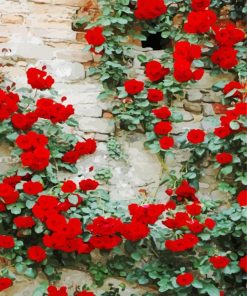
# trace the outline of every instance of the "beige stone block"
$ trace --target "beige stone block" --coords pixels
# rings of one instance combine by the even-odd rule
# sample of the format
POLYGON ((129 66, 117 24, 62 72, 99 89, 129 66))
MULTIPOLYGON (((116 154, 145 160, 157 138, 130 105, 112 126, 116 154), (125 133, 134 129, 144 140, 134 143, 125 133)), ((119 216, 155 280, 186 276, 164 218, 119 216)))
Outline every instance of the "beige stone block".
POLYGON ((9 40, 9 38, 5 37, 0 37, 0 43, 7 43, 9 40))
POLYGON ((101 118, 95 118, 83 117, 79 122, 79 127, 81 131, 88 132, 94 132, 106 134, 114 132, 115 129, 114 122, 115 121, 101 118))
POLYGON ((33 27, 32 27, 31 26, 30 31, 34 36, 44 39, 59 40, 75 40, 76 36, 76 33, 68 29, 69 30, 63 29, 45 28, 33 27))
POLYGON ((92 55, 90 52, 86 52, 81 49, 80 50, 76 50, 64 49, 62 50, 58 50, 56 53, 56 57, 60 59, 72 61, 79 62, 87 62, 92 61, 92 55))
POLYGON ((2 15, 1 18, 1 22, 5 24, 22 24, 24 21, 24 17, 21 15, 9 14, 5 14, 7 15, 2 15))
POLYGON ((193 103, 186 100, 184 102, 184 109, 187 111, 192 112, 197 114, 202 112, 202 107, 200 103, 193 103))
POLYGON ((77 6, 81 7, 85 5, 88 1, 86 0, 53 0, 53 4, 63 5, 70 6, 77 6))

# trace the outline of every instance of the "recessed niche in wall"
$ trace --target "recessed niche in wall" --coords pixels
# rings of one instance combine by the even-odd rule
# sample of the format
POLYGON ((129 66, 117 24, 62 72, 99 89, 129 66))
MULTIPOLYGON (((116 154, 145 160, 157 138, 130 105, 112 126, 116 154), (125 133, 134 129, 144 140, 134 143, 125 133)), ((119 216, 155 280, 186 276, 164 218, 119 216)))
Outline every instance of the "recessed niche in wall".
POLYGON ((149 34, 147 35, 147 39, 146 41, 142 41, 142 47, 145 48, 152 48, 154 50, 160 50, 164 49, 169 46, 170 42, 170 40, 169 38, 165 38, 165 39, 161 37, 161 33, 159 32, 155 34, 149 34))

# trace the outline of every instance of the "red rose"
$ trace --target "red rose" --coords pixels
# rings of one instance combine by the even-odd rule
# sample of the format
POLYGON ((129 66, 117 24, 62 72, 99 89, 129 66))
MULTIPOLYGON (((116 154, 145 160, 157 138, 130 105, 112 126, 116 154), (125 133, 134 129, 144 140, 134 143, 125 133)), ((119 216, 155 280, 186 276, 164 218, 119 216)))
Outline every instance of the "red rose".
POLYGON ((204 10, 210 6, 210 0, 192 0, 191 5, 192 9, 195 11, 197 11, 204 10))
POLYGON ((149 234, 150 230, 146 225, 140 222, 136 221, 132 221, 131 223, 124 223, 121 228, 120 231, 124 238, 131 241, 135 241, 140 240, 144 238, 149 234))
POLYGON ((214 133, 214 134, 220 138, 224 138, 230 135, 231 133, 231 129, 227 126, 223 126, 215 128, 214 133))
POLYGON ((77 162, 78 158, 79 160, 80 155, 77 151, 73 150, 67 152, 63 155, 62 160, 63 162, 72 164, 77 162))
POLYGON ((232 162, 233 158, 232 154, 225 152, 221 152, 223 153, 219 153, 216 155, 216 159, 218 163, 223 164, 227 164, 232 162))
POLYGON ((154 128, 154 132, 158 135, 165 135, 169 133, 172 129, 172 125, 171 122, 167 121, 163 121, 165 122, 159 122, 155 124, 154 128))
POLYGON ((193 203, 191 204, 186 206, 186 210, 189 214, 194 216, 202 214, 201 213, 201 205, 197 203, 193 203))
POLYGON ((174 60, 185 60, 189 62, 191 62, 195 59, 199 59, 201 56, 201 46, 199 45, 192 44, 187 41, 178 41, 180 42, 176 42, 174 49, 173 56, 174 60))
POLYGON ((39 197, 32 209, 32 212, 34 216, 42 221, 42 222, 46 220, 50 215, 55 215, 53 214, 58 212, 57 211, 59 203, 58 199, 55 197, 53 196, 43 195, 39 197))
POLYGON ((175 210, 176 208, 176 203, 173 201, 172 200, 168 201, 165 205, 165 210, 175 210))
POLYGON ((210 218, 206 218, 204 223, 205 227, 206 227, 211 230, 216 226, 216 222, 212 219, 210 218))
POLYGON ((30 182, 25 182, 23 185, 23 191, 28 194, 31 195, 36 195, 41 192, 43 191, 43 186, 40 182, 36 182, 28 181, 30 182))
POLYGON ((62 287, 58 288, 54 286, 49 286, 47 290, 48 294, 48 296, 68 296, 67 289, 66 287, 62 287))
POLYGON ((203 130, 197 129, 193 129, 188 132, 187 137, 188 141, 194 144, 198 144, 203 142, 205 138, 205 132, 203 130))
POLYGON ((76 292, 75 296, 94 296, 96 295, 92 292, 84 290, 85 291, 77 292, 76 292))
POLYGON ((43 147, 39 147, 32 151, 24 152, 21 155, 22 166, 27 166, 36 171, 41 171, 45 169, 49 164, 50 152, 49 150, 43 147))
POLYGON ((38 116, 36 112, 30 112, 26 114, 14 114, 11 118, 12 126, 13 124, 14 128, 23 130, 30 129, 34 123, 38 120, 38 116))
POLYGON ((246 273, 247 271, 247 255, 245 256, 241 258, 240 257, 239 263, 239 267, 245 271, 246 273))
POLYGON ((77 144, 75 146, 75 151, 79 153, 81 155, 92 154, 96 151, 97 145, 95 140, 90 138, 88 139, 87 139, 83 142, 77 142, 77 144))
POLYGON ((194 221, 189 222, 191 221, 187 222, 186 226, 188 227, 191 232, 196 233, 201 233, 203 230, 205 226, 203 225, 205 224, 201 224, 198 220, 192 220, 194 221))
POLYGON ((236 103, 235 107, 235 111, 239 117, 240 114, 241 115, 247 115, 247 103, 245 102, 238 102, 240 103, 236 103))
POLYGON ((152 112, 155 116, 156 117, 160 119, 166 120, 171 116, 171 112, 168 107, 164 106, 162 107, 161 108, 152 110, 152 112))
POLYGON ((186 82, 190 80, 200 80, 202 77, 204 73, 204 69, 200 68, 193 71, 191 69, 191 62, 189 62, 185 60, 179 60, 174 63, 174 72, 173 74, 175 79, 179 82, 186 82))
POLYGON ((79 186, 82 191, 94 190, 98 187, 99 183, 95 180, 89 179, 85 179, 87 180, 83 180, 79 182, 79 186))
POLYGON ((147 20, 153 19, 158 17, 165 13, 166 13, 167 9, 166 5, 164 4, 164 0, 153 0, 152 2, 145 0, 138 0, 137 3, 137 8, 134 13, 136 18, 138 19, 142 19, 147 20))
POLYGON ((4 183, 0 183, 0 196, 4 204, 8 205, 9 204, 13 204, 18 200, 19 196, 19 192, 14 189, 13 187, 8 184, 4 183))
POLYGON ((230 96, 233 97, 242 98, 242 93, 237 89, 241 89, 243 88, 241 84, 241 83, 234 81, 232 81, 230 82, 224 86, 223 91, 224 94, 226 95, 235 89, 237 90, 230 96))
POLYGON ((18 110, 18 108, 19 96, 13 93, 8 93, 3 90, 0 89, 0 122, 4 120, 9 118, 12 114, 18 110))
POLYGON ((131 95, 134 95, 140 92, 144 89, 144 83, 141 81, 139 81, 135 79, 133 79, 125 81, 124 86, 127 93, 131 95))
POLYGON ((31 216, 17 216, 19 217, 15 217, 13 221, 17 228, 32 228, 35 224, 35 222, 31 216))
POLYGON ((54 79, 49 75, 47 75, 47 72, 43 70, 40 70, 36 68, 29 68, 27 71, 28 84, 30 84, 33 89, 37 89, 41 90, 50 89, 54 83, 54 79))
POLYGON ((14 247, 15 245, 14 238, 12 236, 4 235, 0 235, 0 250, 1 248, 6 249, 10 249, 14 247))
POLYGON ((108 217, 110 218, 105 218, 101 216, 100 216, 96 218, 95 217, 92 223, 87 225, 87 230, 89 230, 93 235, 97 235, 104 236, 113 235, 119 232, 122 226, 122 223, 120 219, 118 218, 108 217))
POLYGON ((216 14, 211 10, 204 10, 202 11, 193 11, 188 14, 187 21, 184 25, 184 31, 188 33, 199 34, 203 34, 209 31, 212 25, 216 22, 217 18, 216 14))
POLYGON ((7 211, 6 210, 6 207, 4 203, 0 202, 0 213, 3 212, 7 211))
POLYGON ((28 248, 27 253, 29 259, 38 263, 39 263, 45 260, 47 256, 45 250, 39 246, 33 246, 28 248))
POLYGON ((182 180, 181 184, 180 185, 176 190, 175 192, 178 200, 187 199, 194 201, 197 201, 197 199, 195 195, 196 191, 196 189, 189 184, 187 180, 182 180))
POLYGON ((156 82, 162 79, 170 72, 169 68, 167 68, 163 67, 161 63, 157 61, 151 61, 146 64, 146 66, 145 71, 146 75, 152 82, 156 82))
POLYGON ((162 91, 157 89, 148 89, 148 97, 147 97, 150 102, 156 103, 163 100, 164 99, 164 95, 162 91))
POLYGON ((230 259, 224 256, 214 256, 209 259, 210 263, 212 263, 215 268, 219 269, 224 268, 230 263, 230 259))
POLYGON ((190 273, 183 273, 185 274, 181 274, 177 276, 176 281, 178 285, 183 286, 187 286, 191 284, 193 282, 194 278, 192 274, 190 273))
POLYGON ((164 212, 165 208, 166 207, 162 204, 147 204, 142 206, 135 204, 130 204, 128 207, 130 215, 132 216, 132 222, 135 221, 140 222, 144 224, 154 224, 158 219, 160 215, 164 212))
POLYGON ((166 150, 167 150, 174 146, 174 139, 170 137, 166 136, 162 137, 159 141, 159 142, 161 149, 166 150))
POLYGON ((14 176, 6 177, 2 180, 3 182, 4 183, 9 185, 14 188, 15 188, 15 187, 22 179, 22 177, 21 176, 13 175, 14 176))
POLYGON ((232 68, 238 64, 237 55, 238 51, 230 47, 220 47, 220 48, 213 52, 212 56, 211 54, 211 59, 213 63, 224 69, 228 69, 227 70, 232 68))
POLYGON ((62 186, 61 189, 64 193, 70 193, 75 191, 77 187, 75 183, 71 180, 67 180, 69 181, 65 181, 62 186))
POLYGON ((90 244, 95 248, 108 250, 112 249, 117 246, 122 242, 122 238, 120 236, 116 235, 110 235, 106 236, 92 236, 89 241, 90 244))
POLYGON ((214 26, 213 29, 215 33, 215 39, 217 42, 219 46, 229 46, 229 47, 233 46, 237 43, 244 40, 245 36, 245 34, 242 30, 235 27, 235 25, 231 24, 227 24, 227 26, 222 28, 218 26, 214 26))
POLYGON ((13 281, 9 278, 3 277, 1 278, 0 279, 0 292, 12 286, 13 285, 13 281))
POLYGON ((192 249, 199 241, 198 237, 196 235, 192 234, 184 234, 183 237, 175 240, 167 240, 165 243, 165 247, 169 250, 173 252, 180 252, 185 251, 189 249, 192 249))
POLYGON ((247 190, 244 190, 240 191, 237 197, 237 201, 241 207, 243 207, 247 206, 247 190))
POLYGON ((45 135, 36 133, 36 132, 31 131, 24 135, 19 135, 16 140, 16 143, 19 148, 23 150, 29 150, 41 147, 41 146, 45 146, 48 142, 48 138, 45 135))
POLYGON ((103 34, 103 27, 99 26, 92 28, 88 30, 87 31, 85 35, 85 39, 86 39, 89 45, 96 46, 100 46, 104 43, 106 39, 104 35, 103 34))
POLYGON ((70 105, 64 106, 63 104, 55 102, 54 100, 45 98, 40 98, 36 103, 37 108, 35 112, 37 113, 40 118, 42 118, 50 120, 53 124, 65 122, 70 116, 74 114, 74 109, 72 105, 70 105))
POLYGON ((170 196, 173 194, 173 189, 171 188, 167 188, 165 191, 166 194, 170 196))

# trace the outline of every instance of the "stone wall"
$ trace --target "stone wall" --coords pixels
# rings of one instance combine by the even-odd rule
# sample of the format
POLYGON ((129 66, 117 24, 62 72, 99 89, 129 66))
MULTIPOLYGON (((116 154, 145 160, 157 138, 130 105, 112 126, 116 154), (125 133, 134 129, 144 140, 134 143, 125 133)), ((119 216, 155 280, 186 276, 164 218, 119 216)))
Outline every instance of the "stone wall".
MULTIPOLYGON (((73 131, 80 136, 94 137, 98 140, 99 146, 96 154, 80 161, 78 165, 86 172, 91 165, 97 168, 111 168, 113 177, 107 187, 113 200, 131 200, 144 193, 163 201, 167 199, 162 186, 157 192, 161 171, 161 166, 156 156, 151 154, 143 148, 144 136, 138 133, 117 131, 109 109, 109 104, 98 101, 96 96, 100 93, 101 86, 99 82, 87 76, 87 67, 95 61, 95 57, 90 53, 82 50, 85 45, 83 40, 84 31, 72 31, 72 23, 77 15, 82 16, 89 11, 96 18, 98 13, 95 1, 89 0, 0 0, 0 64, 3 64, 2 71, 5 77, 16 82, 18 87, 26 86, 25 71, 31 65, 41 66, 46 65, 49 71, 55 78, 56 82, 55 87, 62 96, 68 96, 67 102, 75 106, 76 116, 79 122, 79 130, 73 131), (106 142, 110 135, 116 135, 119 142, 122 146, 126 159, 119 161, 111 160, 107 154, 106 142)), ((187 90, 187 100, 174 102, 184 116, 185 123, 174 124, 174 136, 179 137, 186 129, 202 127, 207 130, 212 129, 207 119, 213 116, 216 109, 214 104, 220 102, 220 98, 211 93, 210 86, 217 81, 206 74, 202 80, 192 89, 187 90)), ((31 296, 36 286, 45 279, 40 275, 34 282, 18 276, 15 287, 0 295, 7 296, 31 296)), ((220 193, 216 190, 215 173, 210 167, 205 167, 205 175, 200 185, 200 195, 218 198, 220 193)), ((77 284, 88 283, 88 275, 83 271, 64 270, 61 284, 68 283, 71 288, 77 284)), ((168 168, 178 170, 183 160, 189 155, 186 151, 177 150, 176 159, 168 159, 168 168)), ((0 145, 0 157, 8 156, 8 148, 0 145)), ((7 169, 9 162, 2 158, 1 171, 7 169)), ((137 295, 143 294, 138 286, 136 291, 137 295)), ((133 290, 128 290, 122 295, 130 295, 133 290)), ((135 61, 134 65, 137 72, 139 67, 135 61)), ((68 178, 70 175, 61 175, 61 178, 68 178)), ((118 280, 113 280, 118 284, 118 280)))

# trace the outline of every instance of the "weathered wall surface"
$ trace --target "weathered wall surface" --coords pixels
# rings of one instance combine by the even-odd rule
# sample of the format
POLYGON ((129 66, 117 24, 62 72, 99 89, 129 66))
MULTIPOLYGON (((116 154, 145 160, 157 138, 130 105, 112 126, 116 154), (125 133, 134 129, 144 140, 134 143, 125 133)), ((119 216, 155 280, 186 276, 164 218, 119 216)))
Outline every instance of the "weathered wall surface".
MULTIPOLYGON (((131 200, 146 191, 152 196, 156 195, 160 200, 167 200, 163 188, 156 192, 159 182, 161 167, 157 158, 143 149, 144 135, 136 133, 117 132, 118 141, 121 143, 127 160, 119 161, 111 160, 107 155, 106 141, 110 135, 115 135, 116 129, 112 117, 108 110, 110 105, 98 101, 97 96, 101 88, 100 83, 86 76, 86 68, 95 60, 91 53, 83 51, 84 44, 83 39, 84 33, 72 31, 71 25, 76 11, 80 8, 80 14, 83 15, 89 11, 97 15, 97 11, 94 6, 95 2, 90 0, 0 0, 0 63, 6 65, 1 69, 6 77, 16 82, 18 87, 26 86, 26 69, 31 65, 41 66, 46 65, 50 73, 55 77, 56 83, 55 87, 61 95, 69 97, 66 102, 74 104, 80 128, 76 132, 79 136, 94 137, 100 142, 97 153, 80 161, 79 166, 86 172, 91 165, 97 168, 111 168, 113 176, 108 187, 112 200, 131 200)), ((187 90, 187 99, 175 103, 184 117, 184 123, 174 124, 174 137, 179 137, 186 129, 195 128, 211 129, 208 119, 214 115, 214 103, 220 102, 220 98, 210 93, 210 86, 217 81, 207 75, 192 89, 187 90)), ((27 296, 32 295, 34 288, 44 280, 41 275, 35 282, 18 277, 15 287, 0 295, 7 296, 27 296)), ((219 193, 216 189, 215 172, 210 168, 205 168, 205 175, 200 185, 200 194, 214 198, 219 198, 219 193)), ((88 275, 78 271, 64 270, 62 283, 70 285, 83 284, 88 275)), ((175 159, 168 159, 168 167, 177 171, 180 167, 182 162, 187 156, 186 151, 178 150, 175 159)), ((8 156, 8 147, 0 146, 0 157, 8 156)), ((8 166, 8 162, 2 158, 1 170, 5 170, 8 166)), ((124 295, 129 295, 133 292, 128 290, 124 295)), ((141 295, 141 290, 136 290, 137 295, 141 295)), ((136 70, 138 66, 136 62, 136 70)))
MULTIPOLYGON (((72 31, 72 21, 79 7, 91 8, 92 1, 66 0, 40 0, 28 1, 22 0, 16 1, 6 0, 1 2, 0 9, 0 57, 3 64, 7 64, 3 69, 5 76, 17 83, 17 87, 26 86, 26 69, 31 65, 41 66, 46 64, 48 72, 54 76, 56 81, 55 87, 62 96, 67 96, 67 103, 74 104, 76 116, 79 122, 79 130, 75 132, 82 136, 95 137, 99 142, 99 147, 97 152, 93 157, 85 159, 79 165, 86 169, 90 166, 112 168, 114 177, 112 181, 112 187, 111 194, 113 199, 133 199, 138 193, 139 189, 149 184, 154 189, 158 184, 160 167, 156 157, 143 150, 142 144, 144 137, 139 134, 132 135, 127 143, 124 141, 124 147, 127 157, 127 161, 117 163, 107 158, 106 141, 110 134, 114 134, 115 126, 110 113, 106 112, 109 106, 96 100, 102 86, 95 80, 87 78, 85 69, 93 62, 92 54, 83 50, 84 44, 82 40, 84 33, 72 31), (140 158, 144 168, 140 168, 140 158)), ((0 147, 3 155, 7 153, 6 147, 0 147)))

